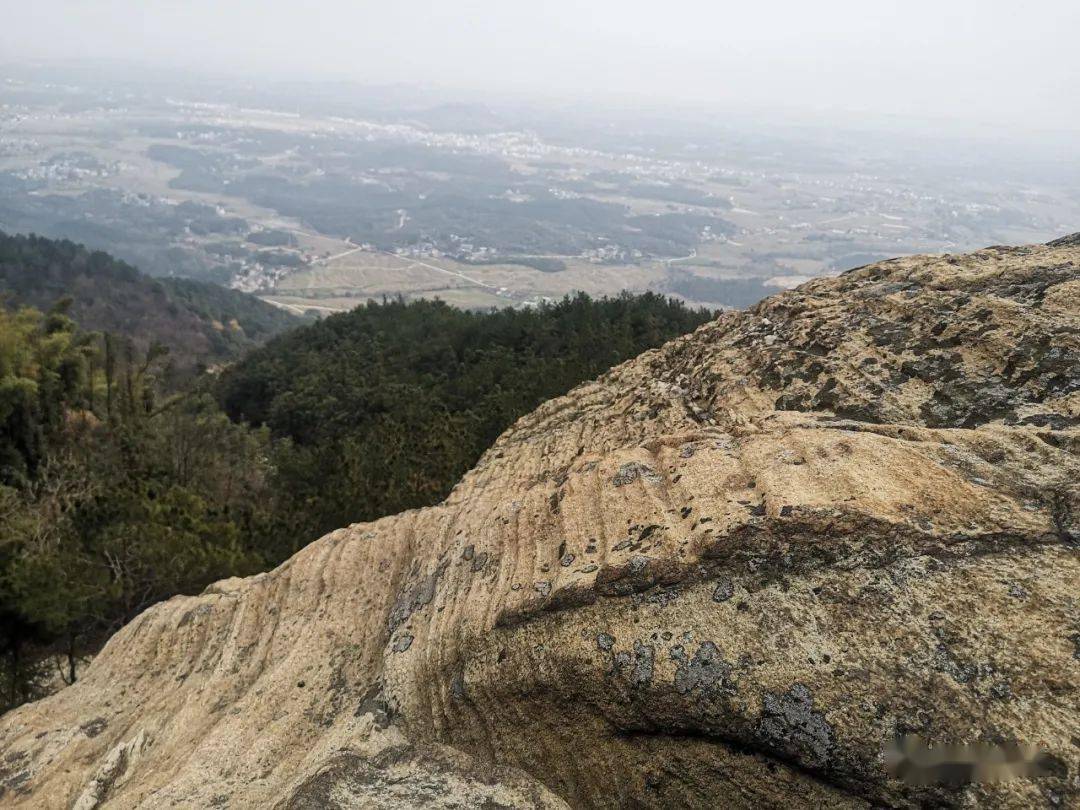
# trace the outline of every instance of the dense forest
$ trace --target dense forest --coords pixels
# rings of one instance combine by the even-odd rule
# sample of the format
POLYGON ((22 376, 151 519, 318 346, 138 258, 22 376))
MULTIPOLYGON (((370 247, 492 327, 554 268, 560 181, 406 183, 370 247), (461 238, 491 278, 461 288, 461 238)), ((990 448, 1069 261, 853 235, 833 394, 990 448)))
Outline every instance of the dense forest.
POLYGON ((274 439, 288 441, 291 448, 287 461, 289 512, 298 521, 293 537, 310 538, 345 524, 439 501, 508 425, 543 402, 629 358, 700 325, 709 315, 652 293, 594 300, 582 294, 534 309, 507 309, 483 313, 462 311, 437 301, 373 303, 278 337, 225 371, 216 389, 223 409, 235 420, 269 428, 274 439))
POLYGON ((45 310, 0 306, 0 711, 33 698, 77 677, 82 661, 121 625, 155 602, 178 593, 196 593, 216 579, 267 570, 328 529, 440 500, 502 430, 536 405, 623 360, 696 326, 709 316, 653 294, 596 300, 581 295, 536 309, 469 313, 435 302, 379 302, 290 331, 255 350, 220 375, 201 374, 178 388, 170 367, 170 348, 157 340, 144 344, 121 332, 86 330, 74 316, 78 302, 67 296, 45 310))
POLYGON ((101 251, 91 251, 73 242, 33 236, 9 236, 0 231, 0 289, 11 305, 27 305, 46 310, 62 297, 71 297, 70 314, 83 329, 121 334, 133 340, 136 346, 145 351, 154 342, 167 343, 170 348, 169 363, 176 374, 187 374, 199 367, 237 358, 243 352, 300 323, 300 319, 247 294, 209 283, 183 279, 153 278, 101 251))

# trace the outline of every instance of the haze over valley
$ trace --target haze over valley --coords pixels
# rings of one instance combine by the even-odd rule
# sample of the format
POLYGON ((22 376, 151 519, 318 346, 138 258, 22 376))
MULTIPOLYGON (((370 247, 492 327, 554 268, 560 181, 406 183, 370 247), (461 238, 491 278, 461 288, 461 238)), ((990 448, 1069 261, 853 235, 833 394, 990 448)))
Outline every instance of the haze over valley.
POLYGON ((383 295, 440 299, 467 308, 533 304, 580 290, 596 295, 649 289, 713 307, 740 307, 802 281, 900 254, 965 251, 988 245, 1046 241, 1080 220, 1080 170, 1028 150, 1023 140, 957 134, 951 129, 916 138, 874 120, 825 126, 798 118, 659 106, 634 110, 495 95, 487 100, 422 85, 376 86, 347 82, 250 82, 155 71, 145 76, 113 64, 12 65, 0 70, 0 230, 71 239, 106 250, 154 275, 191 277, 248 291, 292 312, 331 313, 383 295))

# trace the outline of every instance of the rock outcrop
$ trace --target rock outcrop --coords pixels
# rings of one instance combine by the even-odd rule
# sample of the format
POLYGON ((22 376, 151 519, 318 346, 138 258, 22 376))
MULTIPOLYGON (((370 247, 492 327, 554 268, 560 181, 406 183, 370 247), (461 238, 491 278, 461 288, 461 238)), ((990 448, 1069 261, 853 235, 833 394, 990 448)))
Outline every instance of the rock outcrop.
POLYGON ((147 611, 115 635, 78 684, 0 719, 0 805, 23 807, 314 807, 814 806, 1076 807, 1080 795, 1080 239, 1044 246, 991 248, 968 255, 901 258, 821 279, 711 323, 543 406, 506 432, 442 504, 333 532, 266 575, 219 582, 198 597, 176 597, 147 611), (1043 777, 957 785, 912 785, 885 774, 882 745, 900 732, 935 741, 1025 743, 1041 748, 1043 777))

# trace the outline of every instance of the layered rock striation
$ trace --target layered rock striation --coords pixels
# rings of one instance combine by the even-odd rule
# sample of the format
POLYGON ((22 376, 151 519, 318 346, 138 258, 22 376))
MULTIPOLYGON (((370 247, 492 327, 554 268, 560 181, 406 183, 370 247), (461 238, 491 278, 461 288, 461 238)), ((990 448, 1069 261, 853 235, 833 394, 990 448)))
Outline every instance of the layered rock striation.
POLYGON ((1060 807, 1080 805, 1080 243, 1074 236, 1043 246, 989 248, 972 254, 895 259, 815 281, 719 319, 547 404, 509 428, 441 505, 341 529, 312 544, 274 571, 157 604, 115 635, 79 683, 0 719, 0 805, 20 807, 356 807, 869 806, 1060 807), (913 785, 887 776, 881 751, 897 733, 950 742, 1027 743, 1041 748, 1043 776, 995 782, 913 785))

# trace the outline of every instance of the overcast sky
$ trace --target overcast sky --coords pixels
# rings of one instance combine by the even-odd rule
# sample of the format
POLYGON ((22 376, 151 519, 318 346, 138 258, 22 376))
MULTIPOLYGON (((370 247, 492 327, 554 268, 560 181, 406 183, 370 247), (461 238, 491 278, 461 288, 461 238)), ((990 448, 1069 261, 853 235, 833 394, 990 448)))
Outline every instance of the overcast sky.
POLYGON ((1036 129, 1080 129, 1080 0, 652 0, 409 0, 288 2, 284 0, 0 0, 0 63, 27 59, 99 57, 139 60, 174 67, 297 78, 335 77, 375 83, 420 82, 473 90, 649 101, 700 102, 827 114, 832 111, 884 113, 1012 125, 1022 121, 1036 129))

